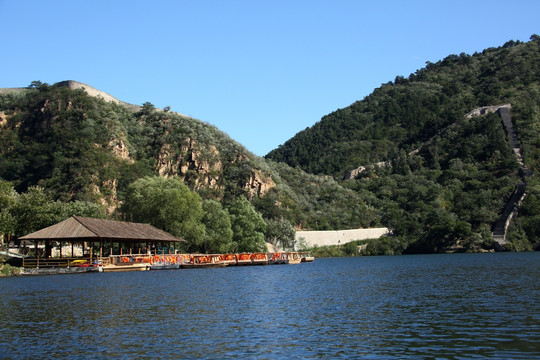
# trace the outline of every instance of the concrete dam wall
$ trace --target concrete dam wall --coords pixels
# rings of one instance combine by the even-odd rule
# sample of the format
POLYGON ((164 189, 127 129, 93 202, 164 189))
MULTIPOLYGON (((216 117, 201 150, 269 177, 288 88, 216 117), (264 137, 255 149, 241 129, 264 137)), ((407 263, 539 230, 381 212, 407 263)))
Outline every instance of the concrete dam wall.
POLYGON ((349 230, 327 231, 297 231, 295 238, 297 244, 305 242, 309 247, 318 246, 342 245, 355 240, 376 239, 389 232, 389 228, 369 228, 367 229, 355 229, 349 230))

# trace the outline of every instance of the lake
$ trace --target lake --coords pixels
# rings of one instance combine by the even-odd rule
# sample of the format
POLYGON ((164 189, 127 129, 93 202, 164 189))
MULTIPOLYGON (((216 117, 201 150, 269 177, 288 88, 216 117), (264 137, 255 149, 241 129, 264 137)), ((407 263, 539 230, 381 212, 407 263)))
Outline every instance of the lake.
POLYGON ((202 358, 223 359, 308 359, 312 358, 375 359, 540 359, 540 253, 457 254, 317 259, 312 263, 250 267, 237 267, 116 273, 98 273, 0 278, 0 358, 5 359, 198 359, 202 358))

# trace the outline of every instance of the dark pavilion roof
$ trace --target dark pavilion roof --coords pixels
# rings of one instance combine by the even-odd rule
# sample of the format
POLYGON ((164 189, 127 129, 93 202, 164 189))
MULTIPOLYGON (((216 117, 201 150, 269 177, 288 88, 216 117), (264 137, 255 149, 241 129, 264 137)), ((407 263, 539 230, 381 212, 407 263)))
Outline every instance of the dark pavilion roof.
POLYGON ((19 238, 22 240, 47 240, 78 241, 98 241, 102 240, 125 241, 185 242, 185 240, 176 237, 151 225, 147 224, 117 221, 83 217, 73 216, 64 221, 19 238))

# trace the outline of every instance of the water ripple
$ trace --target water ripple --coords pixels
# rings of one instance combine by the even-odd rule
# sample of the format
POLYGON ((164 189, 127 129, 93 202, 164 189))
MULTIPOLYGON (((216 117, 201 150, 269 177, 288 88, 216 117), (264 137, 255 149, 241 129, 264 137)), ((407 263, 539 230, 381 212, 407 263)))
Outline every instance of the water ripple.
POLYGON ((85 358, 90 359, 174 359, 229 359, 241 357, 256 359, 298 359, 321 358, 370 359, 468 358, 540 359, 540 253, 520 254, 474 254, 328 259, 317 259, 314 263, 291 266, 231 267, 232 268, 9 278, 0 279, 0 358, 11 359, 85 358))

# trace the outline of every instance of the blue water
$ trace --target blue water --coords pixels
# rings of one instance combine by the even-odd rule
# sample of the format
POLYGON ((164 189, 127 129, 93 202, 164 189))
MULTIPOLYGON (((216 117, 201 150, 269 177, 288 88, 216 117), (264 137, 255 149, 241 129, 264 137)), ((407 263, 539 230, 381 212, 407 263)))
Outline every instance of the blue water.
POLYGON ((497 253, 320 259, 307 264, 115 273, 91 273, 87 274, 0 278, 0 359, 167 359, 232 358, 267 359, 341 358, 349 359, 540 359, 540 253, 497 253))

